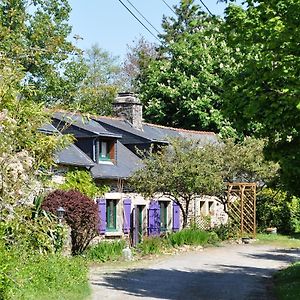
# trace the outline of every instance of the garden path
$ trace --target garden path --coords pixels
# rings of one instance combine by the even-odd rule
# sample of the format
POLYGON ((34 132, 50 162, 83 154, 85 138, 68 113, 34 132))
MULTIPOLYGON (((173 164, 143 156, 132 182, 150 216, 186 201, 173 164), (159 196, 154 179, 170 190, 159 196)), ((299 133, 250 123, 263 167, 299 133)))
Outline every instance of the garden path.
POLYGON ((102 266, 92 268, 90 278, 93 293, 91 298, 96 300, 107 299, 119 300, 136 299, 203 300, 255 300, 274 299, 271 292, 272 283, 271 276, 275 271, 288 265, 291 261, 300 260, 300 251, 296 249, 286 250, 277 248, 273 246, 249 244, 245 245, 231 245, 213 248, 207 248, 202 251, 192 251, 147 261, 141 261, 128 264, 121 264, 117 266, 102 266))

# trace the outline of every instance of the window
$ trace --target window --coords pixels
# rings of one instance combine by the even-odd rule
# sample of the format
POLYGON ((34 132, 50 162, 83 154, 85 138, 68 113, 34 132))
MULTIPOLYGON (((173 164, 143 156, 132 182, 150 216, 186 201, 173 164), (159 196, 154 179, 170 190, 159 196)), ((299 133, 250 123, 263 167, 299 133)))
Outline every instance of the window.
POLYGON ((99 160, 110 160, 110 155, 108 146, 108 142, 104 141, 102 141, 101 140, 100 145, 99 160))
POLYGON ((206 209, 205 204, 206 202, 202 200, 200 202, 200 214, 202 215, 206 215, 206 212, 205 207, 206 209))
POLYGON ((209 213, 212 214, 214 213, 214 201, 209 201, 208 204, 209 209, 209 213))
POLYGON ((168 202, 166 201, 159 201, 160 209, 160 230, 163 232, 167 230, 167 212, 168 202))
POLYGON ((110 162, 110 163, 114 161, 115 154, 114 153, 115 150, 114 141, 102 140, 95 139, 94 142, 94 161, 98 163, 104 162, 106 161, 110 162))
POLYGON ((117 200, 106 200, 106 217, 107 225, 106 227, 107 231, 116 231, 116 214, 117 200))

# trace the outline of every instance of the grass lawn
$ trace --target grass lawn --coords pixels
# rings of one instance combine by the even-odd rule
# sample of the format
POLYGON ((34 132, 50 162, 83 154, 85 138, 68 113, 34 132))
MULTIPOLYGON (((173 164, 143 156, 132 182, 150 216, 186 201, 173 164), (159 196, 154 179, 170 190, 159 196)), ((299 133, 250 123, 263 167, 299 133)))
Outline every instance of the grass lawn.
POLYGON ((271 244, 279 247, 286 248, 300 248, 300 234, 295 234, 290 236, 278 234, 258 234, 257 237, 257 242, 255 243, 264 244, 271 244))
POLYGON ((296 262, 298 263, 293 264, 287 268, 276 273, 274 277, 275 287, 275 293, 278 299, 281 300, 295 300, 300 298, 300 262, 296 262))
POLYGON ((90 294, 90 289, 87 276, 88 270, 86 261, 80 257, 70 258, 59 255, 49 255, 45 256, 32 256, 25 260, 15 262, 15 266, 9 273, 9 274, 13 281, 5 299, 24 300, 85 300, 90 294))
MULTIPOLYGON (((300 262, 291 265, 287 268, 278 272, 274 276, 274 291, 276 295, 278 300, 293 300, 300 299, 300 262)), ((264 244, 271 244, 277 246, 281 248, 300 248, 300 234, 296 234, 289 236, 277 234, 258 234, 257 237, 258 241, 255 243, 264 244)))

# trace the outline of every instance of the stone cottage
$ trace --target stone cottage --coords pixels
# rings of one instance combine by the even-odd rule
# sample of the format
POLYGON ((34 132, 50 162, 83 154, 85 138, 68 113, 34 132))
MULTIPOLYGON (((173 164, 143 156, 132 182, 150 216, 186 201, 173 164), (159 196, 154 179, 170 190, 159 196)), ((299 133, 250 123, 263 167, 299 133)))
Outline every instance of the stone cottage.
MULTIPOLYGON (((61 176, 58 171, 54 178, 58 182, 63 181, 63 174, 70 166, 84 168, 90 171, 92 176, 97 184, 105 184, 110 186, 110 192, 105 194, 103 198, 97 200, 100 216, 99 233, 106 237, 119 237, 130 234, 137 241, 144 235, 158 234, 162 232, 179 230, 181 225, 180 210, 178 206, 169 199, 161 197, 157 199, 145 199, 140 195, 133 193, 127 189, 126 182, 133 172, 142 167, 142 161, 138 151, 148 150, 152 146, 154 150, 168 143, 168 138, 196 139, 203 145, 217 142, 217 136, 212 132, 193 131, 167 127, 143 122, 142 115, 142 106, 139 100, 131 93, 120 93, 114 103, 115 117, 94 116, 86 118, 79 114, 64 112, 53 113, 52 124, 42 129, 47 133, 58 131, 64 134, 72 134, 75 138, 75 142, 56 155, 56 162, 60 166, 61 176)), ((222 206, 213 198, 196 199, 192 214, 216 216, 222 214, 222 206)))

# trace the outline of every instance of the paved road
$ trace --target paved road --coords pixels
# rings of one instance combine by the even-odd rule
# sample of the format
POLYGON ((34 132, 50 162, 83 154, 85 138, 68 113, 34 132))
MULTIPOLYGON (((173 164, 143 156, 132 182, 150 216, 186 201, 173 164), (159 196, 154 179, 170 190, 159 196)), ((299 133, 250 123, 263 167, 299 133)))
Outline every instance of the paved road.
POLYGON ((271 293, 271 277, 274 272, 295 260, 300 260, 300 250, 285 250, 270 246, 253 245, 234 245, 184 253, 145 263, 141 262, 134 268, 125 268, 121 266, 116 269, 104 267, 93 268, 91 272, 91 281, 93 293, 92 299, 111 299, 115 300, 140 299, 201 300, 253 300, 274 299, 271 293))

